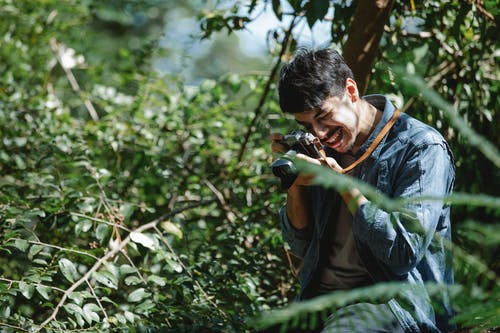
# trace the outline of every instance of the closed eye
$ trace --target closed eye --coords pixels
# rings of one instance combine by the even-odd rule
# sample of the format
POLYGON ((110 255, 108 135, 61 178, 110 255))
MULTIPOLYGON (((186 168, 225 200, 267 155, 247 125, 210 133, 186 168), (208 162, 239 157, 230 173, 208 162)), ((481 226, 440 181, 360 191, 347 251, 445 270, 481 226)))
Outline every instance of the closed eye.
POLYGON ((318 114, 315 117, 315 119, 319 120, 323 120, 325 119, 329 116, 329 112, 322 112, 318 114))

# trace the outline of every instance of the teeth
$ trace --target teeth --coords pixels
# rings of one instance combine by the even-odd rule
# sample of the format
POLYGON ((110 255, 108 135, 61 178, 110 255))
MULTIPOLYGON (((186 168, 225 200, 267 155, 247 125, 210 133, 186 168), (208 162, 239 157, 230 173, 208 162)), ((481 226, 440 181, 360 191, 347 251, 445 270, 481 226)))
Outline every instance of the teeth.
POLYGON ((334 142, 340 137, 342 130, 340 127, 339 129, 335 131, 333 136, 328 141, 329 143, 333 143, 334 142))

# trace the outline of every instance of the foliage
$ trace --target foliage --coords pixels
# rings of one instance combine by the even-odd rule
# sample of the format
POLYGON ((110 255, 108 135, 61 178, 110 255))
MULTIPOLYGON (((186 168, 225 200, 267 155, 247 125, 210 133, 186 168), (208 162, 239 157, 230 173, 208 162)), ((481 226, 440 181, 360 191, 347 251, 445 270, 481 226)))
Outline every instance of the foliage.
MULTIPOLYGON (((160 76, 151 68, 152 58, 161 55, 158 42, 165 13, 177 5, 167 1, 22 1, 0 0, 0 72, 0 223, 0 325, 2 332, 33 331, 153 331, 159 329, 175 332, 241 332, 250 330, 247 319, 269 309, 286 305, 298 289, 288 268, 276 214, 284 198, 267 167, 273 158, 268 149, 269 131, 288 131, 293 125, 280 114, 274 91, 276 69, 301 44, 295 27, 303 21, 309 26, 322 22, 329 6, 335 10, 331 36, 339 46, 346 40, 350 17, 357 2, 252 1, 236 2, 227 8, 202 11, 198 17, 206 38, 220 30, 237 31, 253 21, 260 4, 269 7, 284 24, 269 32, 270 53, 276 61, 269 75, 223 73, 217 80, 202 80, 198 86, 186 86, 180 76, 160 76)), ((433 1, 413 9, 399 3, 393 11, 391 28, 387 30, 370 86, 405 101, 409 113, 439 128, 452 144, 458 167, 457 195, 449 200, 456 205, 454 221, 469 220, 455 225, 456 278, 461 291, 456 297, 459 324, 487 329, 496 326, 498 252, 497 225, 486 222, 498 220, 498 164, 495 159, 498 143, 498 69, 493 63, 498 55, 495 26, 479 8, 499 19, 492 1, 485 1, 484 8, 472 4, 461 6, 433 1), (425 78, 474 130, 493 143, 492 147, 476 146, 472 136, 453 126, 454 116, 444 115, 429 98, 419 98, 412 87, 394 85, 395 79, 385 65, 400 64, 425 78), (416 37, 408 33, 404 22, 414 19, 422 25, 416 37)), ((360 298, 360 290, 333 299, 339 304, 360 298)), ((384 292, 384 286, 373 286, 373 297, 384 292)), ((194 11, 194 1, 181 4, 194 11)))
MULTIPOLYGON (((146 40, 136 54, 123 47, 101 53, 94 49, 83 51, 89 40, 80 41, 74 34, 76 25, 87 24, 91 36, 101 11, 91 3, 69 6, 47 1, 45 5, 3 3, 2 33, 6 40, 1 62, 7 69, 2 85, 5 94, 1 102, 2 168, 0 207, 2 223, 1 296, 0 306, 3 330, 115 330, 169 328, 173 331, 241 331, 242 319, 261 309, 285 303, 290 286, 283 261, 282 242, 274 221, 268 218, 278 207, 281 200, 276 193, 274 179, 260 176, 267 173, 266 162, 249 163, 265 154, 260 147, 239 166, 233 157, 241 145, 240 126, 252 115, 242 111, 263 86, 259 76, 229 75, 218 82, 205 80, 199 87, 184 86, 174 78, 160 78, 147 69, 151 55, 143 52, 149 45, 146 40), (72 19, 65 25, 55 18, 47 24, 47 17, 56 12, 63 19, 72 19), (30 17, 15 26, 10 23, 22 12, 30 17), (25 39, 29 30, 35 37, 25 39), (117 61, 104 62, 106 57, 117 61)), ((252 143, 251 149, 265 145, 262 138, 252 143)))

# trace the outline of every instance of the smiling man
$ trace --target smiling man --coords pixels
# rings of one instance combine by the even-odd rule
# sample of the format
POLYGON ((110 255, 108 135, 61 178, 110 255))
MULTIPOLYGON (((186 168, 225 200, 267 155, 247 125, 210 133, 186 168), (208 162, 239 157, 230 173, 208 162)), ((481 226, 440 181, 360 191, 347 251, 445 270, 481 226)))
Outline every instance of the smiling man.
MULTIPOLYGON (((315 164, 327 164, 335 170, 368 183, 389 197, 415 199, 405 206, 405 212, 386 212, 372 203, 355 188, 341 193, 311 184, 311 175, 300 174, 287 191, 287 202, 280 212, 284 240, 290 245, 292 251, 304 261, 299 276, 302 289, 299 298, 305 299, 337 291, 372 285, 378 282, 395 281, 408 282, 408 291, 388 302, 353 304, 332 313, 322 325, 322 332, 447 332, 454 328, 449 323, 452 313, 445 288, 432 305, 424 286, 426 282, 453 284, 451 256, 447 250, 450 234, 449 206, 438 200, 426 201, 417 199, 423 197, 445 197, 451 193, 454 180, 453 158, 447 143, 436 130, 405 114, 401 114, 384 95, 360 96, 352 72, 338 52, 330 49, 317 50, 300 50, 292 61, 282 68, 279 86, 279 98, 282 111, 293 114, 298 123, 319 139, 327 153, 327 159, 314 159, 302 154, 296 156, 315 164)), ((281 134, 272 134, 272 148, 274 152, 285 152, 281 134)))

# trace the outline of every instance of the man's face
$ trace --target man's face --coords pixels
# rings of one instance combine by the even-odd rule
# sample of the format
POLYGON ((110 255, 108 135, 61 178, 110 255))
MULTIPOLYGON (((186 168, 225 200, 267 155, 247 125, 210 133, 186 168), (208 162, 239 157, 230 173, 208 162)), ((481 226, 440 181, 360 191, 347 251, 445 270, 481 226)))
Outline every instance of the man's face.
POLYGON ((343 98, 335 97, 330 97, 325 100, 321 108, 317 109, 308 110, 304 112, 295 114, 295 118, 298 123, 304 126, 306 130, 317 136, 322 143, 338 152, 343 153, 350 151, 353 147, 359 132, 359 114, 354 104, 345 95, 343 98))

